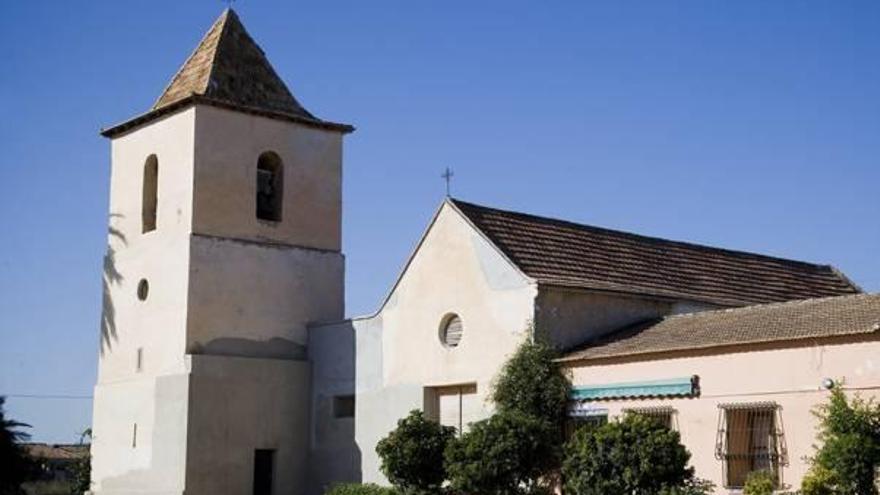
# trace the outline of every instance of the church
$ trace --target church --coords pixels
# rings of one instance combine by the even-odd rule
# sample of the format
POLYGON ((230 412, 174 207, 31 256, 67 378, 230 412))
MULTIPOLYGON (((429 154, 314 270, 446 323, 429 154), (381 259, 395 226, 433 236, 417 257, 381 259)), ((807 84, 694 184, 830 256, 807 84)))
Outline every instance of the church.
POLYGON ((344 258, 341 248, 343 140, 355 128, 316 117, 295 99, 233 10, 223 12, 147 112, 101 131, 111 142, 110 202, 98 379, 94 391, 92 488, 93 494, 317 495, 338 481, 385 483, 374 446, 413 408, 461 432, 493 411, 488 398, 494 377, 508 356, 526 339, 543 339, 560 350, 560 363, 572 376, 570 422, 604 422, 631 412, 653 415, 680 432, 698 476, 714 481, 718 493, 738 492, 749 471, 771 470, 780 488, 798 487, 814 444, 816 420, 809 411, 827 398, 830 387, 880 398, 880 295, 867 294, 833 267, 650 237, 503 210, 451 198, 443 200, 399 276, 373 314, 346 320, 344 301, 344 258))

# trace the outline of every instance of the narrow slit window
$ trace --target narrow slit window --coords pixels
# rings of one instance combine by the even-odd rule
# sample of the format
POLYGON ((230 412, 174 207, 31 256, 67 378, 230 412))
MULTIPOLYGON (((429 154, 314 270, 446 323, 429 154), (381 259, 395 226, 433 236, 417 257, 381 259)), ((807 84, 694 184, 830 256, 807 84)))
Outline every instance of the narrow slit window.
POLYGON ((139 348, 137 349, 136 358, 136 372, 141 372, 143 368, 143 348, 139 348))
POLYGON ((142 196, 142 232, 145 233, 155 230, 157 225, 158 182, 158 157, 154 154, 148 157, 145 163, 143 173, 142 196))
POLYGON ((137 423, 133 423, 132 438, 132 448, 136 448, 137 446, 137 423))
POLYGON ((260 155, 257 164, 256 189, 256 215, 258 219, 277 222, 281 221, 282 215, 283 193, 283 166, 280 158, 275 152, 265 152, 260 155))

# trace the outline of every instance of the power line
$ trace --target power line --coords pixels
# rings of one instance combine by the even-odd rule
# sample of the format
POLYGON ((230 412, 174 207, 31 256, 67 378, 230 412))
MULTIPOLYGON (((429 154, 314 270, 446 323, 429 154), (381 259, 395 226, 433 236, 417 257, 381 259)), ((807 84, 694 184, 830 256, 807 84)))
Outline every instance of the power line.
POLYGON ((0 396, 4 396, 8 398, 42 399, 76 400, 92 399, 92 395, 64 395, 42 394, 0 394, 0 396))

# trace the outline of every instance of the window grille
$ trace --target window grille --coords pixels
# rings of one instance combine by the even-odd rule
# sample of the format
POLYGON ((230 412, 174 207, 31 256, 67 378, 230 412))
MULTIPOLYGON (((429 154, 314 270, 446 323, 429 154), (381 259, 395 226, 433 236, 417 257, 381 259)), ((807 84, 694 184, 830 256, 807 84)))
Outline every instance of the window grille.
POLYGON ((771 402, 761 403, 729 404, 719 405, 719 414, 716 444, 716 458, 722 461, 724 486, 731 488, 739 488, 743 486, 749 473, 762 470, 767 471, 774 477, 778 487, 782 483, 781 467, 787 464, 787 455, 779 405, 771 402))
POLYGON ((655 420, 667 428, 673 430, 677 429, 675 423, 675 409, 670 406, 656 406, 654 407, 627 408, 622 410, 626 414, 638 414, 655 420))

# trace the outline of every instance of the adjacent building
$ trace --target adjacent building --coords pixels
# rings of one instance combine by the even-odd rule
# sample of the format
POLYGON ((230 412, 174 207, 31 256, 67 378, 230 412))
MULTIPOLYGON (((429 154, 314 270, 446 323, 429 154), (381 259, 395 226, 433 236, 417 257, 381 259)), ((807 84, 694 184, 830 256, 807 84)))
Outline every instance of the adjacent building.
POLYGON ((815 422, 809 410, 825 399, 830 383, 868 395, 880 396, 880 296, 866 294, 833 267, 659 239, 486 207, 450 198, 443 200, 419 243, 375 314, 345 320, 341 219, 342 142, 353 127, 320 119, 299 104, 231 9, 217 20, 148 113, 102 131, 112 145, 109 246, 104 269, 104 304, 99 372, 95 393, 92 452, 95 494, 317 494, 339 481, 384 482, 374 446, 413 408, 461 431, 493 412, 488 397, 497 370, 523 340, 541 338, 558 347, 573 378, 572 422, 601 421, 628 413, 654 414, 681 433, 699 475, 717 482, 719 494, 738 489, 748 471, 771 468, 782 486, 799 484, 813 442, 815 422))

